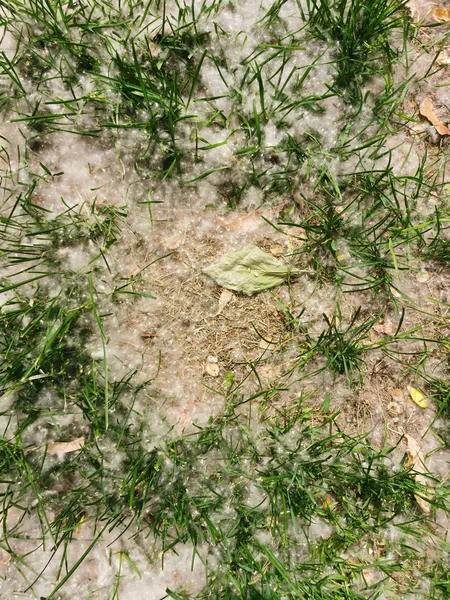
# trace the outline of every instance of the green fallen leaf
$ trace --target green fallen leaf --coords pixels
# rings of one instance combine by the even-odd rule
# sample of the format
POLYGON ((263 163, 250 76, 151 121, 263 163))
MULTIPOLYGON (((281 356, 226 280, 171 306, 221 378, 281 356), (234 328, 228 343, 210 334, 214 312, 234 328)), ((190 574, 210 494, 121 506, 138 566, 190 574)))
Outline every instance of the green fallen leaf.
POLYGON ((245 246, 240 250, 226 253, 203 271, 222 287, 251 295, 284 283, 289 277, 298 273, 298 271, 283 263, 271 255, 263 251, 255 245, 250 244, 245 246))

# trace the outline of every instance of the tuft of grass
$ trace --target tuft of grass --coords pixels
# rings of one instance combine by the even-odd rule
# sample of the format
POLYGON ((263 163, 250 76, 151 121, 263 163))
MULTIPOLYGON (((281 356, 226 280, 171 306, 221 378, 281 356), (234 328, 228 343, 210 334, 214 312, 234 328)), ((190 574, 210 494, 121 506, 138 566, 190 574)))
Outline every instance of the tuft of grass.
POLYGON ((345 326, 342 325, 342 317, 339 310, 338 314, 330 319, 327 315, 323 315, 325 321, 327 326, 321 333, 314 348, 314 350, 324 355, 327 360, 328 366, 334 374, 344 374, 350 386, 354 386, 356 377, 356 384, 361 386, 363 379, 362 370, 364 365, 363 356, 367 349, 362 343, 369 331, 377 320, 376 318, 359 325, 356 324, 360 316, 361 309, 359 307, 351 317, 350 322, 345 326))
POLYGON ((308 26, 313 36, 324 41, 332 40, 336 45, 336 76, 331 90, 339 94, 347 94, 350 100, 361 105, 363 98, 361 88, 373 75, 390 71, 396 55, 390 44, 390 36, 394 30, 403 28, 405 18, 401 11, 404 3, 397 0, 371 0, 367 2, 360 0, 307 0, 308 26))

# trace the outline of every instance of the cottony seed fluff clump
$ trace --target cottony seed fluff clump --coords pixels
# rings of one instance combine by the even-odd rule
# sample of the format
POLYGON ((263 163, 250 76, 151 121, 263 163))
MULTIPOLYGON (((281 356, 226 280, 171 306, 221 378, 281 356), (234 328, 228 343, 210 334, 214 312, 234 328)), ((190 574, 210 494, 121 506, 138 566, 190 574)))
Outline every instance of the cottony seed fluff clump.
POLYGON ((419 0, 25 0, 0 1, 0 599, 107 600, 339 600, 449 599, 450 487, 450 181, 447 170, 450 133, 447 88, 450 60, 450 9, 419 0))

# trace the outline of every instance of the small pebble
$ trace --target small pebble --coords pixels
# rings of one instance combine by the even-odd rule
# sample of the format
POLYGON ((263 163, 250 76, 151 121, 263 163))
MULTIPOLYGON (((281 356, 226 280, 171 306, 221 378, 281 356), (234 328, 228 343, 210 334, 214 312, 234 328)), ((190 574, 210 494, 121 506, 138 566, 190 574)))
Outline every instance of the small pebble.
POLYGON ((206 359, 205 368, 205 372, 209 375, 213 377, 215 377, 219 376, 220 370, 217 357, 212 356, 208 356, 206 359))

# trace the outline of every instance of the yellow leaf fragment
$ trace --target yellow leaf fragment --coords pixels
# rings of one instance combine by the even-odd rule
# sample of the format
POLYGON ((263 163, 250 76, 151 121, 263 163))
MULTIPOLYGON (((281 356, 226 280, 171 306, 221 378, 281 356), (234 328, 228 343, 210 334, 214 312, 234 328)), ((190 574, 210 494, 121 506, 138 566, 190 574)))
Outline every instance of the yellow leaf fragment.
POLYGON ((409 435, 405 435, 405 439, 407 444, 407 454, 410 466, 411 464, 415 472, 414 479, 421 485, 426 487, 421 496, 414 494, 417 503, 422 510, 428 515, 431 511, 431 503, 424 498, 432 499, 435 491, 431 486, 429 478, 424 475, 429 472, 425 465, 425 458, 419 445, 416 440, 409 435))
POLYGON ((411 386, 407 386, 407 389, 413 401, 421 408, 427 408, 427 402, 425 397, 420 391, 415 388, 411 386))
POLYGON ((421 115, 425 117, 435 128, 440 135, 450 135, 450 130, 441 122, 437 116, 434 111, 434 106, 431 98, 427 97, 421 102, 419 107, 419 111, 421 115))
POLYGON ((431 12, 431 14, 436 21, 441 22, 450 22, 450 10, 449 8, 445 8, 435 7, 431 12))
POLYGON ((85 517, 86 516, 82 515, 78 522, 78 526, 75 529, 75 535, 78 536, 80 532, 81 526, 85 519, 85 517))

